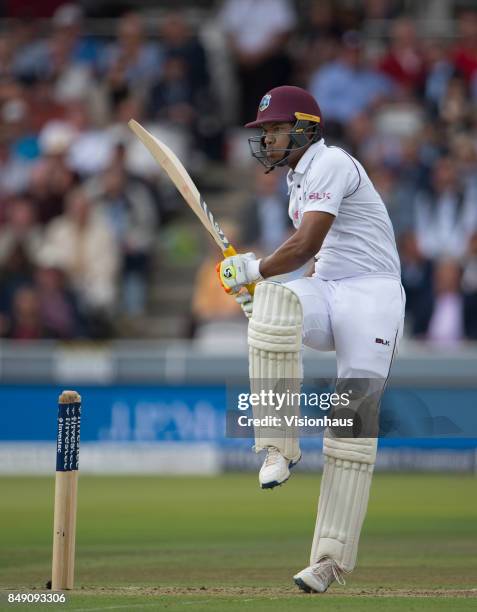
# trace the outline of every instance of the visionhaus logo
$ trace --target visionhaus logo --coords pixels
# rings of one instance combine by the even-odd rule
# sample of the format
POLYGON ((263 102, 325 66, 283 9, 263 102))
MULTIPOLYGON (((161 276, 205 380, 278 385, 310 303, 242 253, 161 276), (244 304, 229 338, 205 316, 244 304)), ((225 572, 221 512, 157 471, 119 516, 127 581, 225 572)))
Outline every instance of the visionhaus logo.
POLYGON ((285 426, 291 428, 309 428, 344 427, 352 428, 355 420, 351 417, 339 418, 331 418, 327 416, 321 417, 310 417, 306 416, 300 417, 296 415, 286 415, 280 416, 268 415, 261 417, 249 417, 245 415, 240 415, 237 420, 238 427, 281 427, 285 426))

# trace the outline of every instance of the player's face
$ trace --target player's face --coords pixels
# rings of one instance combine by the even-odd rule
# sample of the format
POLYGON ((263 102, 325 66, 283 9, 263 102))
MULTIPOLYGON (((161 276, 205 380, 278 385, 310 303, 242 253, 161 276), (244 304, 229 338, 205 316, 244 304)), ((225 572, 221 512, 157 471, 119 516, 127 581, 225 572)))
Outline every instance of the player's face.
POLYGON ((283 158, 284 150, 288 148, 290 140, 289 134, 293 128, 293 123, 267 123, 262 125, 262 135, 263 141, 266 151, 268 161, 271 163, 278 161, 283 158))

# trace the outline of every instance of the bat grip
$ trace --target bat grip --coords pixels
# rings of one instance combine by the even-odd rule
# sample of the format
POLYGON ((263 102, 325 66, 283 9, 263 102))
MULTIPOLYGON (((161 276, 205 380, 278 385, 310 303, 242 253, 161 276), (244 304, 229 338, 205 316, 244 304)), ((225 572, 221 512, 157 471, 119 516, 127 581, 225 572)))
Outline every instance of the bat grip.
MULTIPOLYGON (((235 249, 232 245, 230 245, 225 249, 223 250, 223 254, 224 258, 230 257, 236 255, 237 255, 237 251, 235 249)), ((255 287, 255 283, 251 284, 249 284, 245 286, 250 295, 252 296, 254 295, 255 287)))

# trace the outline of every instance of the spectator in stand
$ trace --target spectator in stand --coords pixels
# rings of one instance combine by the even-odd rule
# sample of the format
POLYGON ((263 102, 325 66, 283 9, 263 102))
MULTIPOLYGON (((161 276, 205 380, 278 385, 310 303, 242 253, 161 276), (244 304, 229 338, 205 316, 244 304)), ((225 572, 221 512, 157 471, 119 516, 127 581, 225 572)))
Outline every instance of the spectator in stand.
POLYGON ((295 42, 298 48, 296 71, 298 83, 306 83, 310 74, 323 64, 334 60, 337 55, 339 41, 344 34, 336 17, 336 11, 331 0, 313 0, 306 5, 306 14, 300 26, 299 36, 295 42))
POLYGON ((399 13, 399 8, 400 3, 399 0, 365 0, 362 2, 363 6, 363 10, 365 19, 371 20, 385 20, 394 19, 399 13))
POLYGON ((225 0, 219 17, 221 26, 228 38, 228 43, 236 68, 239 85, 240 105, 239 123, 243 124, 255 116, 257 107, 263 92, 290 81, 292 73, 292 64, 286 46, 289 37, 295 26, 296 20, 293 4, 288 0, 225 0))
POLYGON ((474 107, 469 97, 468 87, 462 76, 454 75, 449 81, 445 95, 441 101, 439 109, 439 118, 453 131, 467 130, 474 112, 474 107))
POLYGON ((14 48, 12 35, 8 32, 2 32, 0 35, 0 79, 9 79, 13 76, 14 48))
POLYGON ((23 249, 30 261, 34 262, 37 256, 43 242, 42 230, 36 221, 36 216, 31 199, 26 196, 18 195, 10 200, 7 206, 5 224, 0 226, 0 266, 9 259, 12 252, 19 246, 23 249))
POLYGON ((79 4, 71 3, 66 3, 58 7, 52 18, 52 25, 57 32, 61 32, 62 36, 69 41, 70 53, 70 58, 72 63, 78 65, 85 65, 94 69, 96 68, 101 50, 101 44, 98 37, 94 37, 85 35, 83 29, 83 10, 79 4))
POLYGON ((160 28, 161 43, 164 59, 161 78, 153 84, 147 103, 147 115, 152 121, 169 122, 170 126, 186 130, 193 138, 192 147, 203 152, 210 158, 223 159, 221 113, 217 111, 217 106, 211 88, 207 58, 204 48, 196 35, 193 34, 183 14, 179 12, 172 12, 167 14, 160 28))
POLYGON ((443 40, 432 40, 426 43, 424 48, 426 68, 427 72, 426 77, 424 91, 426 101, 433 116, 437 116, 439 110, 442 106, 447 92, 450 79, 454 76, 455 68, 449 56, 449 50, 447 41, 443 40))
POLYGON ((158 223, 157 214, 157 205, 152 188, 147 182, 132 175, 125 168, 123 149, 119 149, 115 157, 105 172, 90 183, 91 192, 96 194, 100 210, 108 220, 119 245, 122 256, 122 306, 127 315, 136 316, 144 314, 147 295, 147 283, 151 267, 152 252, 158 223))
POLYGON ((471 81, 470 87, 470 91, 474 106, 477 104, 477 71, 475 71, 471 81))
POLYGON ((151 82, 160 78, 163 58, 161 49, 156 43, 148 42, 145 36, 142 18, 138 13, 130 12, 121 17, 117 31, 117 40, 104 50, 101 61, 101 65, 108 89, 113 108, 132 92, 139 94, 147 92, 151 82))
POLYGON ((402 210, 400 205, 401 203, 398 197, 398 188, 396 172, 384 164, 368 168, 368 174, 376 190, 382 198, 392 222, 394 232, 397 240, 402 233, 406 230, 407 214, 410 208, 402 210))
POLYGON ((448 157, 443 157, 437 161, 433 167, 431 185, 430 189, 418 194, 415 201, 415 229, 419 249, 425 257, 432 259, 444 257, 460 258, 466 253, 470 239, 477 228, 477 200, 472 188, 466 188, 457 173, 454 161, 448 157))
POLYGON ((456 344, 464 338, 463 299, 460 289, 461 270, 457 262, 453 260, 444 260, 436 262, 434 273, 434 304, 426 338, 433 343, 444 345, 451 345, 456 344))
POLYGON ((346 138, 347 151, 351 154, 361 159, 366 167, 374 167, 387 162, 385 150, 384 150, 387 143, 383 142, 383 138, 376 132, 375 126, 370 112, 364 112, 356 115, 347 123, 346 138))
POLYGON ((393 172, 394 181, 389 193, 384 199, 391 217, 395 233, 398 239, 401 233, 414 230, 414 209, 416 196, 419 192, 427 190, 429 185, 429 167, 423 160, 421 135, 415 137, 403 138, 400 143, 400 158, 393 172))
POLYGON ((464 260, 462 280, 462 287, 464 299, 464 324, 466 336, 472 340, 477 340, 477 249, 477 232, 472 237, 469 243, 469 248, 464 260))
POLYGON ((64 118, 64 104, 83 95, 88 91, 89 104, 95 108, 99 105, 98 99, 99 90, 93 77, 98 54, 99 45, 93 39, 81 36, 81 10, 77 5, 67 4, 61 6, 56 12, 52 21, 53 28, 48 38, 29 43, 21 49, 17 56, 16 76, 28 85, 30 99, 36 110, 33 121, 39 131, 48 120, 64 118))
POLYGON ((164 57, 168 58, 172 57, 179 58, 183 61, 187 80, 189 83, 195 103, 201 103, 200 96, 207 95, 210 83, 209 78, 209 73, 205 51, 203 46, 197 37, 192 32, 184 16, 180 11, 168 13, 165 17, 160 28, 160 36, 164 57))
MULTIPOLYGON (((148 104, 149 108, 148 116, 157 123, 162 135, 163 140, 176 152, 180 151, 181 144, 188 149, 187 154, 193 163, 197 158, 196 152, 200 149, 208 152, 212 139, 217 133, 217 121, 213 119, 211 124, 208 120, 213 112, 213 107, 203 108, 207 101, 211 102, 210 98, 195 99, 191 81, 187 78, 187 65, 182 57, 171 55, 164 61, 162 77, 152 89, 148 104)), ((186 165, 189 160, 182 157, 186 165)))
POLYGON ((416 130, 411 131, 410 126, 414 127, 415 121, 411 110, 407 117, 404 109, 401 115, 401 121, 392 123, 394 118, 399 114, 400 108, 394 113, 391 104, 385 104, 377 114, 370 111, 358 114, 347 124, 346 131, 342 136, 344 148, 352 154, 359 154, 364 163, 365 167, 378 168, 385 166, 396 171, 403 160, 403 143, 407 140, 407 133, 416 134, 416 130))
POLYGON ((467 133, 459 132, 452 136, 450 144, 450 153, 452 158, 455 162, 458 173, 466 187, 475 189, 475 197, 477 197, 477 137, 467 133))
POLYGON ((288 216, 288 209, 285 189, 281 188, 286 182, 284 175, 277 170, 272 173, 265 174, 261 166, 256 168, 255 177, 255 192, 249 204, 244 208, 242 218, 242 242, 248 250, 257 250, 264 253, 272 252, 285 241, 292 230, 292 226, 288 216))
POLYGON ((43 79, 39 79, 29 84, 27 91, 27 96, 29 107, 35 109, 31 117, 31 126, 35 133, 39 133, 49 122, 65 120, 66 110, 65 104, 56 98, 55 84, 51 80, 43 79))
POLYGON ((48 338, 67 339, 72 339, 82 335, 82 327, 77 300, 68 284, 65 272, 60 268, 56 266, 54 262, 42 261, 35 271, 35 287, 37 294, 42 324, 48 338))
POLYGON ((14 293, 10 319, 6 334, 6 337, 17 340, 39 340, 47 337, 47 333, 42 321, 38 294, 33 286, 22 286, 14 293))
POLYGON ((0 333, 8 334, 11 326, 11 319, 14 309, 15 295, 19 289, 31 285, 33 281, 34 265, 24 247, 21 243, 15 243, 14 247, 8 252, 6 258, 0 264, 0 333))
POLYGON ((17 196, 9 201, 6 208, 5 222, 0 227, 0 316, 4 324, 0 323, 0 334, 5 333, 9 325, 15 293, 20 288, 32 282, 34 265, 39 250, 42 244, 42 231, 36 223, 34 210, 31 201, 25 196, 17 196))
POLYGON ((401 235, 399 246, 401 265, 402 283, 406 293, 406 315, 412 336, 423 338, 428 328, 433 306, 433 287, 432 283, 433 273, 433 262, 422 255, 418 247, 415 235, 411 230, 401 235))
POLYGON ((35 214, 31 201, 25 196, 18 196, 9 202, 8 209, 7 222, 0 230, 0 264, 1 276, 0 303, 0 334, 14 338, 33 339, 42 337, 69 338, 78 336, 79 322, 72 294, 65 289, 62 272, 49 266, 43 266, 40 258, 43 245, 42 229, 35 223, 35 214))
POLYGON ((8 197, 8 196, 23 192, 27 189, 31 170, 31 164, 15 155, 11 148, 10 143, 8 138, 4 136, 0 136, 0 221, 4 215, 2 209, 4 205, 1 200, 8 197))
POLYGON ((28 191, 35 204, 38 219, 43 225, 64 212, 66 195, 78 183, 78 175, 72 171, 67 162, 67 157, 72 143, 76 136, 76 132, 68 123, 61 121, 52 121, 46 125, 39 135, 39 141, 42 157, 36 162, 31 171, 28 191))
POLYGON ((458 17, 458 23, 457 42, 454 48, 453 54, 453 62, 458 72, 463 76, 469 85, 477 72, 477 9, 472 10, 465 10, 461 11, 458 17))
POLYGON ((3 101, 0 114, 0 127, 4 138, 9 142, 10 150, 12 156, 25 164, 31 164, 40 154, 37 135, 33 132, 31 122, 31 110, 26 101, 23 89, 17 83, 5 83, 0 86, 0 103, 3 101))
POLYGON ((411 94, 417 95, 421 94, 424 86, 426 74, 424 56, 418 39, 414 22, 409 17, 404 17, 395 20, 392 24, 390 33, 391 39, 389 51, 382 60, 380 64, 381 70, 398 86, 402 93, 407 95, 411 94))
POLYGON ((306 17, 301 34, 308 44, 318 43, 324 39, 334 39, 339 40, 344 33, 337 17, 337 12, 333 4, 332 0, 313 0, 308 3, 306 17))
POLYGON ((41 77, 44 73, 48 47, 46 40, 41 35, 40 20, 30 19, 16 19, 9 30, 9 38, 14 50, 14 54, 13 61, 11 65, 11 73, 15 78, 25 82, 30 82, 41 77))
POLYGON ((319 102, 326 121, 327 134, 340 135, 344 126, 361 113, 375 106, 390 95, 392 91, 391 83, 386 77, 369 66, 363 55, 363 43, 359 32, 350 31, 343 34, 341 50, 338 59, 324 65, 311 76, 309 89, 319 102))
POLYGON ((446 142, 443 142, 444 135, 439 126, 429 120, 422 126, 420 131, 415 133, 419 139, 419 161, 427 168, 428 178, 426 179, 428 184, 430 179, 429 174, 431 168, 442 155, 446 147, 446 142))
POLYGON ((65 102, 84 94, 84 92, 92 89, 94 85, 92 77, 92 72, 87 64, 75 63, 73 57, 75 42, 70 36, 68 32, 62 29, 58 29, 53 32, 51 37, 48 41, 47 56, 45 59, 44 70, 46 72, 39 77, 40 80, 46 80, 51 83, 54 99, 61 102, 65 102))
POLYGON ((90 75, 93 70, 98 59, 99 45, 96 39, 83 36, 82 29, 82 10, 78 4, 62 4, 55 12, 52 18, 52 27, 51 36, 46 39, 38 36, 33 36, 24 23, 16 25, 14 32, 17 44, 17 51, 13 67, 14 74, 19 78, 28 82, 47 79, 54 80, 68 73, 70 85, 77 82, 78 86, 90 84, 90 75))
POLYGON ((54 257, 58 267, 64 269, 78 301, 81 311, 87 320, 90 334, 94 337, 105 337, 111 333, 111 322, 116 303, 118 274, 121 263, 119 248, 110 225, 102 212, 95 209, 91 200, 84 189, 78 188, 68 194, 65 212, 51 221, 46 229, 43 257, 54 257))
POLYGON ((162 77, 151 90, 148 115, 156 121, 161 121, 190 130, 194 129, 197 119, 197 110, 194 104, 194 94, 192 84, 188 76, 187 66, 183 58, 179 56, 169 55, 163 64, 162 77))
POLYGON ((110 131, 106 129, 101 129, 95 125, 92 119, 88 98, 84 97, 68 103, 66 119, 75 132, 75 136, 68 151, 67 163, 69 167, 81 177, 86 178, 104 170, 107 166, 114 152, 115 140, 110 131))

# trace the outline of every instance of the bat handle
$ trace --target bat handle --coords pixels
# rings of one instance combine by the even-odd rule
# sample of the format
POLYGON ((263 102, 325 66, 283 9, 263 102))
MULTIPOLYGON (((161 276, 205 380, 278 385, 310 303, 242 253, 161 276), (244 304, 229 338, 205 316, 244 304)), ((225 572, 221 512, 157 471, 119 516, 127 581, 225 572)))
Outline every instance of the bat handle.
MULTIPOLYGON (((224 248, 223 254, 224 258, 230 257, 236 255, 237 255, 237 251, 235 249, 232 245, 229 245, 225 250, 224 248)), ((254 294, 256 284, 254 282, 253 284, 249 284, 245 286, 250 295, 253 296, 254 294)))

